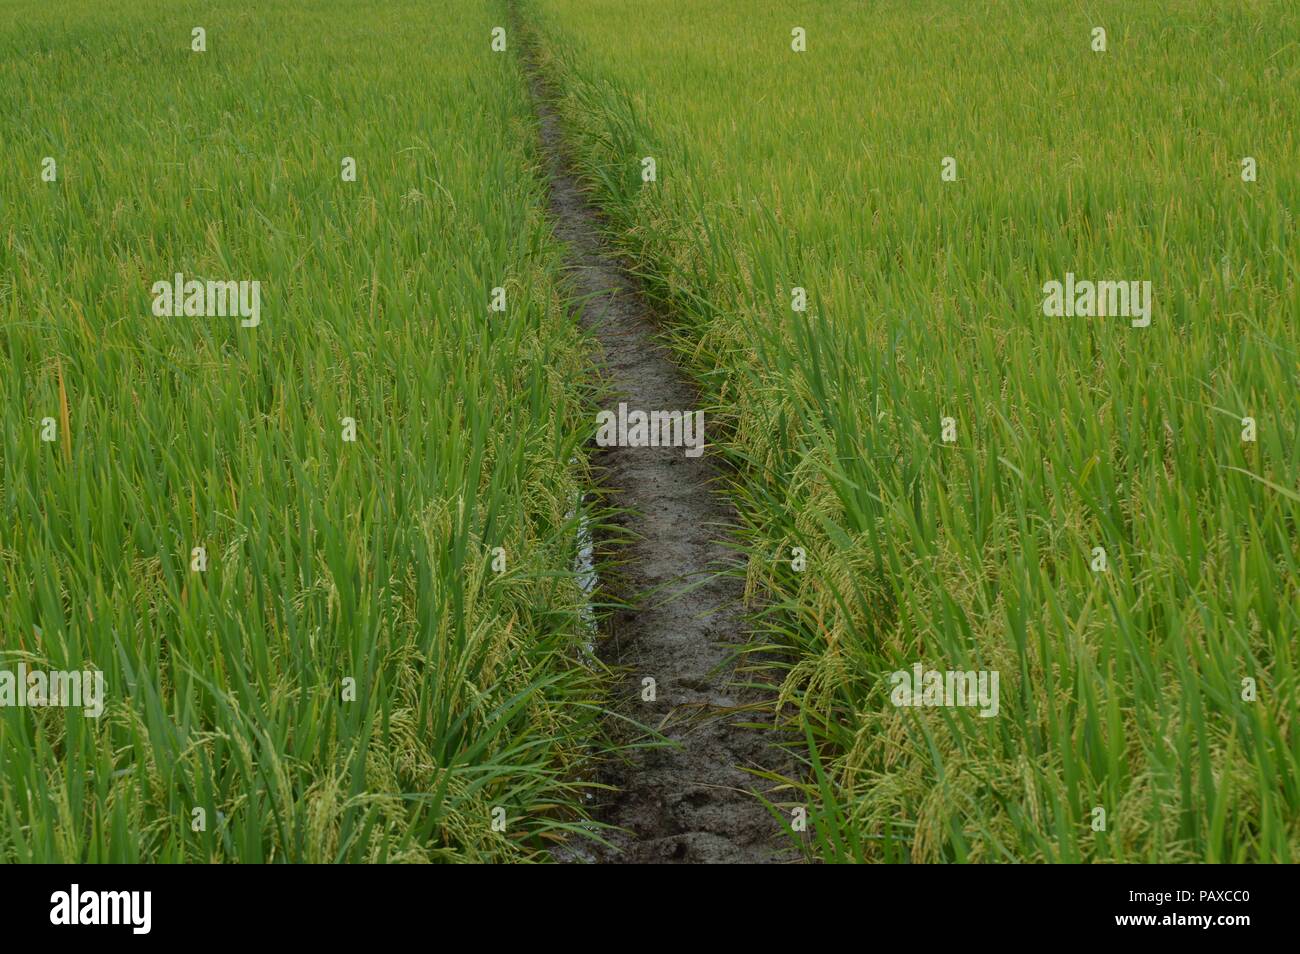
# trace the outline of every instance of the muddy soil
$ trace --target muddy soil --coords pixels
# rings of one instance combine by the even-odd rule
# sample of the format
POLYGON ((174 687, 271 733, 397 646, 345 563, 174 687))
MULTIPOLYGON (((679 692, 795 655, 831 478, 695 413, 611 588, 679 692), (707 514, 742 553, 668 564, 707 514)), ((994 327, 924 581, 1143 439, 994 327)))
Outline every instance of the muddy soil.
MULTIPOLYGON (((570 846, 556 856, 566 861, 652 863, 771 863, 797 860, 782 825, 753 793, 781 801, 772 784, 745 771, 745 767, 793 775, 791 756, 772 744, 775 733, 736 724, 764 722, 762 690, 739 687, 732 658, 746 639, 741 580, 722 571, 738 562, 726 542, 737 515, 718 489, 718 469, 710 454, 689 458, 681 447, 615 447, 601 449, 595 461, 612 504, 626 511, 618 521, 632 539, 619 545, 617 578, 600 582, 631 608, 613 615, 597 648, 600 658, 623 673, 609 704, 615 712, 663 734, 673 745, 634 750, 628 758, 608 761, 598 778, 619 791, 601 799, 593 816, 622 830, 607 836, 615 848, 570 846), (656 680, 656 702, 642 702, 643 678, 656 680)), ((602 218, 573 174, 557 116, 547 102, 545 80, 525 56, 550 179, 550 207, 558 237, 566 244, 570 281, 582 308, 580 318, 603 349, 603 370, 614 393, 609 408, 626 401, 630 409, 691 411, 701 407, 699 394, 657 337, 655 314, 602 235, 602 218)), ((610 728, 624 742, 638 738, 617 718, 610 728)))

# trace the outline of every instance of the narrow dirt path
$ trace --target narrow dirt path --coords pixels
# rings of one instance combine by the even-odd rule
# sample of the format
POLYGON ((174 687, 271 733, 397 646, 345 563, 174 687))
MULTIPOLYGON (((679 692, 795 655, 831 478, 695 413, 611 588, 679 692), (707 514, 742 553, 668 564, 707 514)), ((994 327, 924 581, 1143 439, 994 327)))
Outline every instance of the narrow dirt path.
MULTIPOLYGON (((760 713, 743 708, 762 700, 732 685, 735 674, 728 661, 745 638, 741 580, 718 572, 737 560, 724 541, 736 518, 732 506, 714 487, 718 473, 707 455, 688 458, 681 447, 615 447, 602 449, 596 461, 615 505, 628 511, 620 520, 633 539, 619 548, 620 578, 602 582, 633 608, 613 616, 599 652, 606 663, 627 670, 610 703, 617 712, 661 732, 675 745, 635 750, 629 760, 608 763, 600 779, 620 790, 596 807, 597 819, 628 831, 610 836, 616 849, 572 849, 563 860, 606 862, 758 863, 796 860, 778 822, 752 793, 772 788, 743 767, 791 773, 790 756, 770 744, 771 733, 735 724, 762 721, 760 713), (657 701, 642 702, 642 679, 656 680, 657 701)), ((617 397, 634 410, 690 411, 701 407, 698 393, 658 339, 652 310, 600 234, 601 218, 572 173, 558 118, 546 101, 544 80, 525 56, 551 181, 550 206, 558 237, 566 244, 571 281, 584 304, 581 319, 603 347, 605 371, 617 397)))

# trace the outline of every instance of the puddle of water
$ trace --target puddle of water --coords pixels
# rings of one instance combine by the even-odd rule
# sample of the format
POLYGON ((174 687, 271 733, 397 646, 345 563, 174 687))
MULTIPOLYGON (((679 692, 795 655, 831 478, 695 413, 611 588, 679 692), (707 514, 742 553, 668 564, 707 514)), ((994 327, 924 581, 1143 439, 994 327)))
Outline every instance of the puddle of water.
MULTIPOLYGON (((597 620, 593 602, 597 581, 597 574, 594 562, 594 540, 590 515, 585 506, 585 501, 581 501, 578 513, 577 546, 574 558, 574 570, 579 584, 583 591, 585 599, 581 609, 581 616, 586 631, 594 641, 597 630, 597 620)), ((590 647, 594 651, 594 646, 590 647)))
MULTIPOLYGON (((595 592, 598 580, 594 559, 595 549, 591 514, 587 506, 587 497, 578 493, 566 516, 566 521, 577 517, 576 542, 572 568, 583 595, 583 601, 579 611, 583 630, 581 646, 583 661, 590 664, 596 662, 596 641, 598 634, 598 622, 594 604, 595 592)), ((576 458, 571 464, 577 464, 576 458)))
MULTIPOLYGON (((578 657, 586 666, 593 668, 597 667, 596 642, 598 634, 598 622, 594 604, 595 592, 598 581, 594 558, 595 550, 592 518, 587 507, 588 501, 585 495, 577 494, 565 520, 577 519, 575 547, 571 568, 584 596, 579 611, 582 628, 578 657)), ((587 844, 579 838, 573 838, 549 850, 552 860, 561 863, 595 863, 598 859, 587 844)), ((599 825, 588 820, 580 823, 580 828, 594 835, 601 830, 599 825)), ((590 811, 597 797, 589 791, 582 794, 582 802, 590 811)))

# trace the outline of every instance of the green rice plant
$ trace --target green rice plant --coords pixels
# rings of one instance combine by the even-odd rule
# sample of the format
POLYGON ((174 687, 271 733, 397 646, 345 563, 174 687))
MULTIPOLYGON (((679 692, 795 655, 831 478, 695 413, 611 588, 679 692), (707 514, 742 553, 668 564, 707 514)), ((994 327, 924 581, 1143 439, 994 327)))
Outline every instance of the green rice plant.
POLYGON ((866 4, 577 0, 524 1, 584 173, 599 193, 623 249, 676 322, 673 340, 706 386, 735 468, 734 488, 744 514, 750 588, 764 596, 758 641, 788 647, 782 710, 809 735, 803 788, 815 829, 810 851, 829 860, 996 861, 1294 861, 1300 854, 1300 739, 1293 728, 1297 697, 1300 334, 1295 223, 1300 13, 1288 2, 1103 2, 1081 7, 1043 2, 915 0, 866 4), (971 707, 901 708, 891 701, 890 674, 922 662, 929 669, 998 671, 999 715, 983 719, 971 707), (1151 281, 1152 321, 1044 314, 1045 283, 1077 277, 1151 281), (656 182, 639 175, 644 156, 656 158, 656 182), (792 547, 807 549, 807 570, 792 568, 792 547), (793 28, 806 30, 806 52, 791 49, 793 28), (794 311, 794 288, 807 289, 807 311, 794 311), (1106 51, 1093 50, 1095 27, 1107 30, 1106 51), (1242 179, 1245 158, 1256 160, 1257 180, 1242 179))
POLYGON ((516 58, 490 50, 490 29, 505 22, 504 4, 243 2, 212 5, 141 0, 3 1, 0 17, 0 362, 0 668, 100 669, 107 691, 101 718, 62 708, 0 708, 0 861, 451 861, 536 859, 580 822, 580 777, 601 695, 598 674, 579 660, 588 629, 572 567, 589 429, 588 352, 556 285, 560 261, 547 224, 531 108, 516 58), (260 323, 248 328, 236 317, 157 317, 152 286, 180 272, 190 279, 261 281, 260 323), (490 310, 493 288, 505 288, 506 310, 490 310), (194 27, 206 30, 204 52, 192 49, 194 27), (344 157, 355 159, 355 182, 343 178, 344 157))

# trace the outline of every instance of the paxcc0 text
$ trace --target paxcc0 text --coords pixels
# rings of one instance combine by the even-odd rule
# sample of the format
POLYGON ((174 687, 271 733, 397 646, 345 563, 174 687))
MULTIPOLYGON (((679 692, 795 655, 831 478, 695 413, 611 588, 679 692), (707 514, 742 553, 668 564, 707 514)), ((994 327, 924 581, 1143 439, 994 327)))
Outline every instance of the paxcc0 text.
POLYGON ((1194 901, 1211 903, 1242 902, 1250 901, 1250 892, 1246 890, 1204 890, 1198 891, 1178 890, 1176 891, 1150 892, 1130 891, 1130 901, 1141 903, 1153 903, 1158 906, 1171 901, 1185 902, 1194 901))

